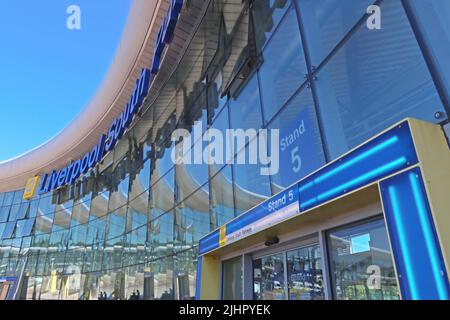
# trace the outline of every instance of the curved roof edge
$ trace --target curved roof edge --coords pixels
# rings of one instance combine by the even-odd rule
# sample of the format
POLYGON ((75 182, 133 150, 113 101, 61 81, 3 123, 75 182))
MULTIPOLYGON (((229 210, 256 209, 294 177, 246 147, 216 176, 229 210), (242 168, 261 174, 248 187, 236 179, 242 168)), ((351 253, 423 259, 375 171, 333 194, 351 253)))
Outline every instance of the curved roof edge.
POLYGON ((0 192, 16 190, 24 187, 28 178, 65 166, 71 160, 79 158, 97 143, 100 136, 108 130, 114 118, 118 116, 128 100, 136 80, 142 68, 149 68, 153 47, 157 33, 157 28, 164 16, 168 6, 168 0, 133 0, 122 37, 112 62, 95 96, 79 115, 65 128, 55 136, 46 142, 22 155, 0 163, 0 192))

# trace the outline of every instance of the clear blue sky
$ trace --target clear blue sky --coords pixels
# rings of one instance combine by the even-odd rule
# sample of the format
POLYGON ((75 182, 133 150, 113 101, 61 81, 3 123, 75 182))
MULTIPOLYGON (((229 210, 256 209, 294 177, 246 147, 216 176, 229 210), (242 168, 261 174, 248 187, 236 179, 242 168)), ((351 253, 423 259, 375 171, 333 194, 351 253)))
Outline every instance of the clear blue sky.
POLYGON ((0 161, 17 156, 43 143, 58 133, 82 110, 95 94, 111 62, 120 40, 132 0, 13 0, 0 2, 0 161), (66 26, 66 21, 69 16, 66 12, 67 7, 74 4, 81 8, 81 30, 69 30, 66 26))

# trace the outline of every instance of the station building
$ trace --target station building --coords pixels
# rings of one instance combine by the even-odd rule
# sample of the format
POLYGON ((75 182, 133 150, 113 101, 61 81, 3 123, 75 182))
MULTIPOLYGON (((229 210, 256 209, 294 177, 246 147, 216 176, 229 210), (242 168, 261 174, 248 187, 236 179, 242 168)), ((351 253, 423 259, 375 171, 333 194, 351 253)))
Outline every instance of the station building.
MULTIPOLYGON (((133 294, 141 299, 262 299, 318 300, 329 299, 449 299, 450 243, 450 163, 448 114, 450 110, 450 3, 440 0, 134 0, 117 54, 95 97, 72 123, 51 140, 19 157, 0 163, 0 299, 57 299, 128 299, 133 294), (183 164, 172 162, 171 153, 182 140, 174 141, 171 136, 176 129, 192 130, 199 121, 202 125, 200 136, 212 128, 224 133, 229 129, 279 129, 279 170, 268 175, 261 174, 261 164, 213 163, 183 164), (379 13, 381 24, 377 27, 371 24, 379 13)), ((234 153, 232 159, 248 155, 250 142, 234 153)), ((203 138, 192 142, 193 154, 207 145, 203 138)))

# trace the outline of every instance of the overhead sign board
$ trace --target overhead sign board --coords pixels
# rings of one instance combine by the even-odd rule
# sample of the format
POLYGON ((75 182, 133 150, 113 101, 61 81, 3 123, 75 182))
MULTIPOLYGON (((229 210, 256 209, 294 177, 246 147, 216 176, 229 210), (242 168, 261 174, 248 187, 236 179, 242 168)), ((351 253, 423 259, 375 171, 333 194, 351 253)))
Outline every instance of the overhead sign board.
MULTIPOLYGON (((219 246, 224 246, 242 239, 296 215, 300 212, 299 204, 298 189, 297 185, 294 185, 254 208, 223 226, 219 231, 219 246)), ((200 247, 200 255, 208 250, 204 245, 204 239, 202 239, 200 247)))

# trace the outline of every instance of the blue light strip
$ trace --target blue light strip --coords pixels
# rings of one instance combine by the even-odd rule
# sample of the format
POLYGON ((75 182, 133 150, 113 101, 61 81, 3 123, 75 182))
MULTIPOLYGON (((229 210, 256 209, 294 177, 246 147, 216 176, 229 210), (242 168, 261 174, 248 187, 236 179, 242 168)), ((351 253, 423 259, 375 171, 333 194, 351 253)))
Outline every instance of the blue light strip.
POLYGON ((330 190, 319 195, 306 201, 301 203, 300 206, 303 209, 313 204, 327 199, 332 196, 344 191, 349 188, 356 186, 377 176, 388 172, 393 169, 402 167, 408 160, 404 157, 400 157, 400 158, 380 167, 362 175, 350 181, 330 190))
POLYGON ((322 175, 315 179, 311 182, 299 188, 299 191, 302 192, 306 190, 314 185, 319 183, 352 166, 363 160, 364 160, 373 155, 398 142, 399 140, 398 136, 394 136, 390 138, 379 144, 367 151, 362 153, 358 156, 347 162, 322 175))
POLYGON ((411 261, 409 250, 405 234, 405 230, 403 222, 401 216, 401 211, 395 187, 391 186, 387 188, 391 201, 393 213, 395 221, 395 226, 397 230, 397 235, 398 235, 405 267, 406 269, 406 275, 410 289, 411 293, 412 299, 416 300, 419 298, 416 285, 414 278, 413 265, 411 261))
POLYGON ((411 184, 414 197, 418 211, 420 221, 424 235, 426 243, 432 266, 433 273, 440 299, 448 300, 449 298, 441 273, 439 266, 439 262, 437 249, 434 243, 434 239, 431 225, 427 217, 427 211, 426 207, 420 187, 418 181, 418 176, 414 173, 409 173, 409 179, 411 184))

